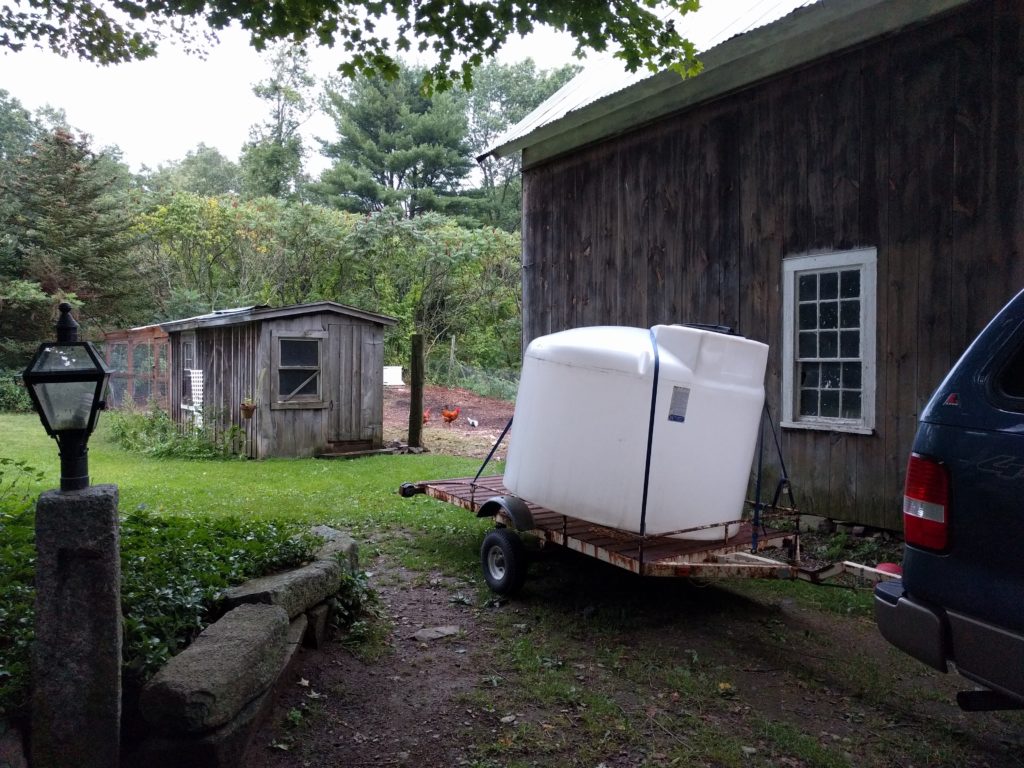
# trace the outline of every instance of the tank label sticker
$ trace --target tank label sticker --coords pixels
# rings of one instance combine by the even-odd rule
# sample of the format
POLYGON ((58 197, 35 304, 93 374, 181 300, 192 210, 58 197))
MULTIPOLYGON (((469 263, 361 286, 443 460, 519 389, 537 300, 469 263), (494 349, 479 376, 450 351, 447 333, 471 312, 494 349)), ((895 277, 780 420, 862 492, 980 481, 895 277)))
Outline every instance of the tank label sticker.
POLYGON ((685 387, 675 386, 674 385, 669 410, 668 421, 684 423, 690 394, 690 389, 685 387))

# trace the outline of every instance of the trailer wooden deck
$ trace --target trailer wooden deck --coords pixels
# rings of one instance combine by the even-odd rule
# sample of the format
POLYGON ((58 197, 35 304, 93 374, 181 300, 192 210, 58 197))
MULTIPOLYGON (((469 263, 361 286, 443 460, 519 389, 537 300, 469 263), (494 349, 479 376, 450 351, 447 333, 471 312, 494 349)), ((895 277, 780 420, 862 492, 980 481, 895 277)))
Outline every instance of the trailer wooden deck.
MULTIPOLYGON (((749 521, 729 521, 739 523, 739 531, 733 537, 710 540, 686 539, 684 534, 707 528, 722 528, 718 525, 680 531, 671 536, 644 536, 599 525, 550 510, 523 499, 532 514, 534 527, 527 531, 544 541, 560 545, 644 576, 720 578, 744 577, 785 579, 804 578, 798 566, 759 556, 754 551, 754 528, 749 521)), ((499 475, 478 478, 458 478, 407 484, 402 495, 425 494, 433 498, 462 507, 477 515, 486 502, 495 497, 511 495, 499 475)), ((787 546, 795 534, 760 527, 757 533, 757 547, 787 546)), ((515 528, 509 516, 499 511, 495 520, 500 524, 515 528)))

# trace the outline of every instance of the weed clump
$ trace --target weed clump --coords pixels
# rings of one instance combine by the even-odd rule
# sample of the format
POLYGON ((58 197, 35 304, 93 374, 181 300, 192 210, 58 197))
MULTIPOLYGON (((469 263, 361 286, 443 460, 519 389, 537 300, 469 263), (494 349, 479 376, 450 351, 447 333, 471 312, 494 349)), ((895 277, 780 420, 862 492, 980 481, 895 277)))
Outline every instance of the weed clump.
POLYGON ((109 414, 112 435, 117 444, 127 451, 157 458, 212 459, 235 458, 242 455, 245 443, 245 431, 237 425, 223 426, 215 413, 204 413, 200 426, 182 427, 174 423, 165 411, 154 407, 147 411, 127 410, 115 411, 109 414))
POLYGON ((27 391, 22 384, 20 372, 0 369, 0 412, 25 413, 32 411, 32 404, 27 391))

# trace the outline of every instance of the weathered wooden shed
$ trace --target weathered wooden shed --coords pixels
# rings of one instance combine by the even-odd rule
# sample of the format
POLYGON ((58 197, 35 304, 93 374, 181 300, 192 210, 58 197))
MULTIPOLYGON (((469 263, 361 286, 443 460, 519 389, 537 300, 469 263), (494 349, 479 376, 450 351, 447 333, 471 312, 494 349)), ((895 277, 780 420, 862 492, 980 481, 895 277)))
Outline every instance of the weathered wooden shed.
POLYGON ((766 384, 771 412, 783 423, 782 440, 799 505, 804 511, 893 528, 900 527, 904 468, 920 410, 951 364, 996 310, 1024 285, 1024 168, 1024 4, 1012 0, 823 0, 706 50, 703 73, 685 81, 668 72, 632 82, 616 92, 587 90, 587 71, 501 139, 487 154, 523 153, 524 340, 570 327, 605 324, 645 326, 667 322, 723 323, 772 347, 766 384))
POLYGON ((382 447, 383 423, 383 329, 396 323, 393 318, 327 301, 277 308, 259 306, 231 309, 162 324, 170 340, 171 380, 170 414, 177 424, 211 419, 219 428, 237 424, 246 434, 246 449, 250 458, 299 457, 368 451, 382 447))

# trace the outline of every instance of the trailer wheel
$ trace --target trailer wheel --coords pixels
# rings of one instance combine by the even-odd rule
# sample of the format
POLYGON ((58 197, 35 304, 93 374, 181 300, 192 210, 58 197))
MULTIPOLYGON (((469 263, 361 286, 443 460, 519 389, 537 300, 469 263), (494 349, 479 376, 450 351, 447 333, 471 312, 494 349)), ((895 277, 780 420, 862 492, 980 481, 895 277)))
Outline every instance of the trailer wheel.
POLYGON ((491 590, 502 595, 511 595, 517 592, 525 582, 527 567, 527 554, 524 546, 518 535, 506 528, 497 528, 486 535, 481 550, 481 561, 484 577, 491 590))

